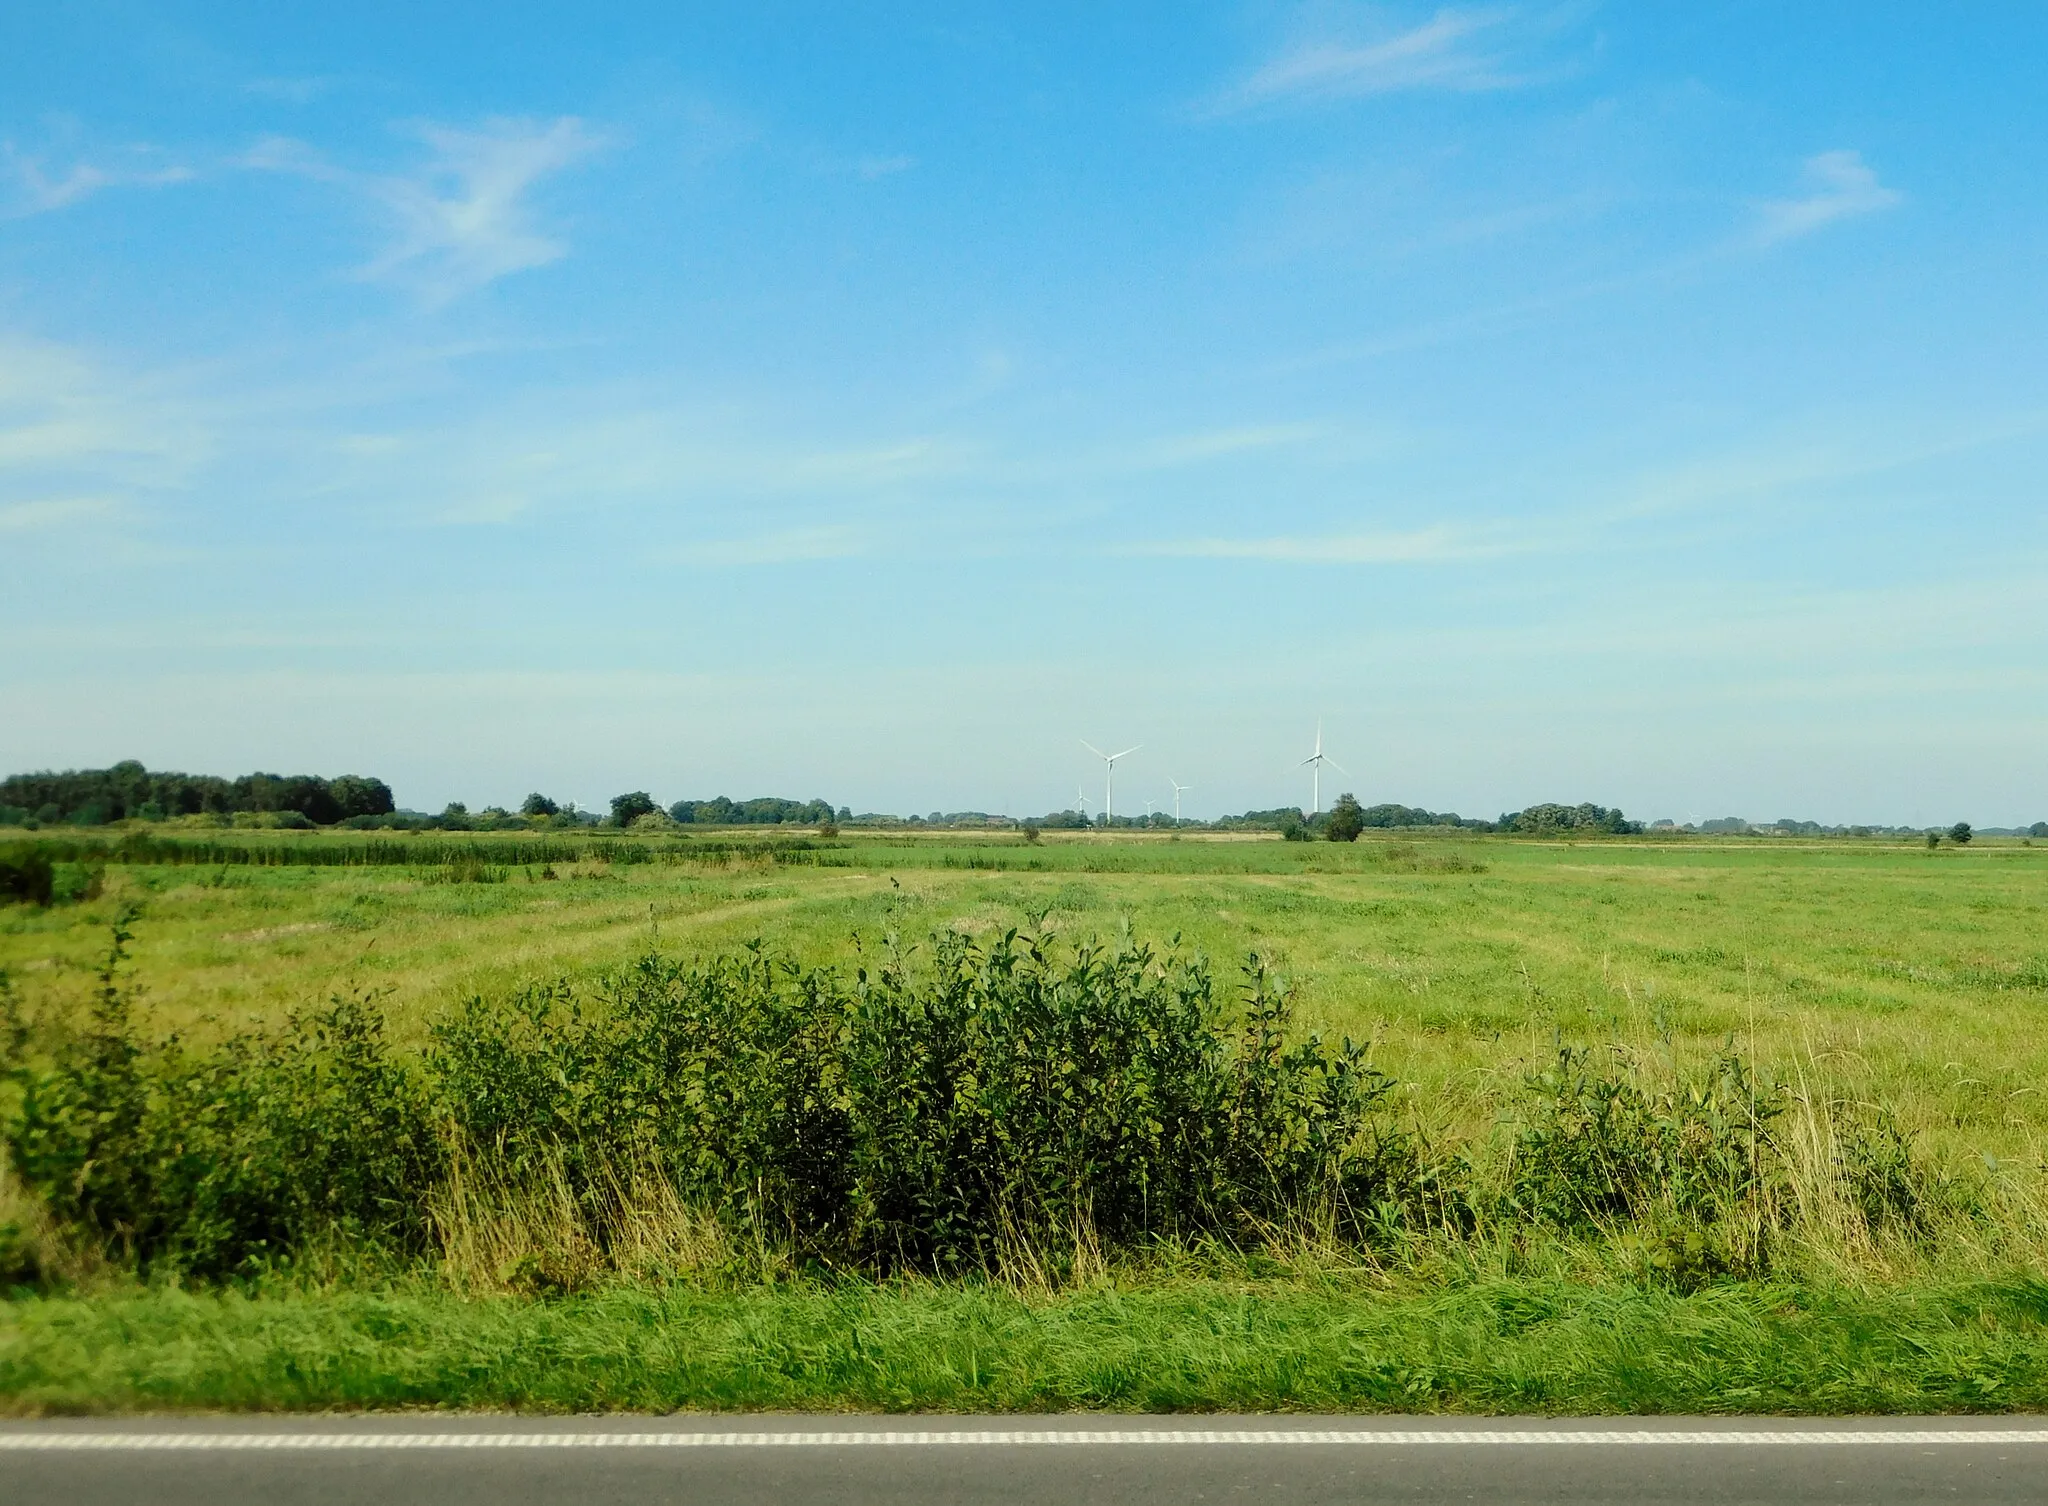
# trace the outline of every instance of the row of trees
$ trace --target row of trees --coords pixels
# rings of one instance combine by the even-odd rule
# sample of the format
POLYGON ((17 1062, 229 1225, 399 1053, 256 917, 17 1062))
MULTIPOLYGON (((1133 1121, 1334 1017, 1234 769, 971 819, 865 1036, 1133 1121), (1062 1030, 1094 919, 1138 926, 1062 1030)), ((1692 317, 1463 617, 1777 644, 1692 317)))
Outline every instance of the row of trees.
MULTIPOLYGON (((612 797, 610 824, 623 828, 658 814, 679 825, 785 825, 823 826, 851 818, 851 809, 837 808, 821 798, 803 801, 778 797, 762 797, 736 802, 722 795, 709 800, 680 800, 663 810, 647 791, 634 791, 612 797)), ((529 808, 537 801, 552 805, 537 795, 528 797, 529 808)))
POLYGON ((281 775, 258 772, 235 778, 147 770, 141 762, 127 759, 106 769, 16 774, 0 780, 0 823, 101 825, 125 819, 159 820, 196 815, 230 816, 241 813, 293 814, 315 825, 330 825, 355 817, 383 815, 394 810, 392 791, 382 779, 360 776, 281 775))

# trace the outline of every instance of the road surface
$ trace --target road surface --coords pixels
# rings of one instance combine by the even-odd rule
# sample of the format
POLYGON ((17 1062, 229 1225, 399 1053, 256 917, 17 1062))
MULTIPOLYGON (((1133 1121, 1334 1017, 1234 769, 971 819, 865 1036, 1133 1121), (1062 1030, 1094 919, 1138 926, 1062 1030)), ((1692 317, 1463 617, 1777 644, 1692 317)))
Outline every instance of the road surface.
POLYGON ((1311 1418, 961 1418, 733 1417, 568 1419, 411 1417, 0 1422, 0 1498, 7 1506, 222 1503, 280 1506, 369 1502, 379 1506, 608 1506, 612 1503, 819 1503, 824 1506, 966 1503, 1131 1503, 1371 1503, 1390 1502, 1867 1503, 2048 1502, 2048 1419, 1602 1420, 1311 1418))

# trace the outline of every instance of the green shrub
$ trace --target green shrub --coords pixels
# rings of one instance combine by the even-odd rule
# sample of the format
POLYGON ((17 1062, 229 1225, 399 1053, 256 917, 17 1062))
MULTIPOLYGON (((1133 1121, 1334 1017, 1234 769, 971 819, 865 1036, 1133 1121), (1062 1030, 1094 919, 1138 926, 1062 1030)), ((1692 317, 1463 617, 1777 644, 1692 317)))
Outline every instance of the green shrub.
POLYGON ((335 999, 325 1008, 295 1013, 278 1032, 238 1034, 208 1051, 189 1050, 175 1037, 151 1043, 139 1035, 122 978, 132 912, 119 921, 85 1027, 35 1040, 25 1026, 14 1029, 5 1066, 17 1092, 4 1132, 10 1163, 58 1219, 147 1270, 161 1266, 218 1276, 285 1258, 329 1234, 396 1250, 421 1250, 428 1234, 420 1198, 440 1178, 442 1157, 420 1082, 385 1047, 376 1013, 363 998, 335 999))
POLYGON ((477 1001, 438 1028, 432 1071, 448 1111, 472 1143, 491 1147, 511 1175, 560 1169, 595 1204, 607 1168, 658 1162, 685 1197, 807 1256, 879 1270, 980 1267, 1022 1248, 1042 1254, 1088 1240, 1121 1247, 1154 1237, 1254 1239, 1274 1225, 1312 1220, 1352 1229, 1416 1180, 1413 1148, 1378 1115, 1391 1083, 1365 1065, 1361 1046, 1286 1041, 1290 1005, 1253 959, 1239 1009, 1218 1011, 1206 967, 1191 957, 1089 946, 1064 955, 1010 934, 985 950, 942 932, 924 970, 893 957, 852 977, 793 968, 755 950, 695 967, 651 956, 611 981, 600 1004, 557 985, 497 1006, 477 1001))
POLYGON ((1531 1109, 1515 1137, 1505 1204, 1517 1218, 1569 1228, 1583 1228, 1667 1216, 1705 1220, 1752 1208, 1772 1194, 1777 1157, 1768 1135, 1769 1124, 1784 1111, 1784 1090, 1776 1084, 1758 1084, 1739 1056, 1724 1053, 1703 1076, 1663 1093, 1648 1093, 1621 1067, 1597 1071, 1590 1051, 1561 1045, 1555 1065, 1527 1080, 1531 1109))
POLYGON ((22 902, 46 908, 54 901, 55 869, 49 853, 35 844, 22 844, 0 851, 0 902, 22 902))

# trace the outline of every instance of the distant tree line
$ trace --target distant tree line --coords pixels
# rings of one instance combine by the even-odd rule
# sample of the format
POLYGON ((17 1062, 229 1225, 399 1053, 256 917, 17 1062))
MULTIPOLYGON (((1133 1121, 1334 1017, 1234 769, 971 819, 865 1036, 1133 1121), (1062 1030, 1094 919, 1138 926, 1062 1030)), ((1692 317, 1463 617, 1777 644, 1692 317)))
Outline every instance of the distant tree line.
MULTIPOLYGON (((852 812, 819 798, 805 801, 779 797, 761 797, 737 802, 723 795, 706 800, 678 800, 664 809, 646 790, 615 795, 610 802, 610 819, 606 824, 623 829, 639 825, 798 825, 820 827, 852 819, 852 812)), ((528 815, 554 815, 554 803, 538 795, 529 796, 523 811, 528 815)))
POLYGON ((1362 806, 1352 794, 1340 795, 1330 811, 1308 816, 1295 807, 1248 811, 1241 816, 1223 818, 1212 824, 1223 829, 1279 830, 1283 835, 1306 839, 1330 836, 1335 822, 1334 840, 1354 840, 1360 831, 1414 828, 1450 828, 1475 832, 1497 832, 1530 835, 1585 834, 1634 834, 1644 830, 1642 823, 1628 820, 1621 811, 1588 803, 1576 805, 1546 803, 1507 813, 1492 821, 1391 803, 1362 806))
POLYGON ((1503 832, 1536 835, 1569 834, 1635 834, 1643 831, 1643 823, 1628 820, 1620 810, 1584 803, 1572 806, 1544 802, 1516 812, 1502 814, 1494 828, 1503 832))
POLYGON ((813 826, 851 819, 851 811, 834 807, 830 802, 820 799, 805 801, 775 797, 762 797, 736 802, 722 795, 709 800, 681 800, 667 807, 670 818, 680 824, 743 825, 768 825, 789 824, 813 826))
POLYGON ((162 820, 186 816, 261 813, 302 818, 307 824, 327 826, 353 818, 382 816, 395 808, 391 790, 383 780, 364 776, 281 775, 258 772, 235 778, 147 770, 139 761, 125 760, 106 769, 16 774, 0 780, 0 825, 101 825, 126 819, 162 820))

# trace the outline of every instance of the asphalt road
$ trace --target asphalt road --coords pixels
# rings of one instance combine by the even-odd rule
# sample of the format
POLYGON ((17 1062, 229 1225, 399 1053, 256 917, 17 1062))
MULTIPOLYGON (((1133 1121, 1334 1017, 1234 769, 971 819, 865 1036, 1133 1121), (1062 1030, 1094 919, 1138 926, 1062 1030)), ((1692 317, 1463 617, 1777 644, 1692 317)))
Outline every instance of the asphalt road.
POLYGON ((762 1503, 880 1506, 884 1503, 1259 1503, 1496 1502, 1535 1503, 2023 1502, 2048 1502, 2048 1421, 1982 1419, 1581 1421, 1305 1418, 724 1418, 542 1419, 408 1417, 87 1421, 0 1424, 0 1503, 99 1506, 103 1503, 374 1503, 378 1506, 605 1506, 621 1502, 762 1503))

